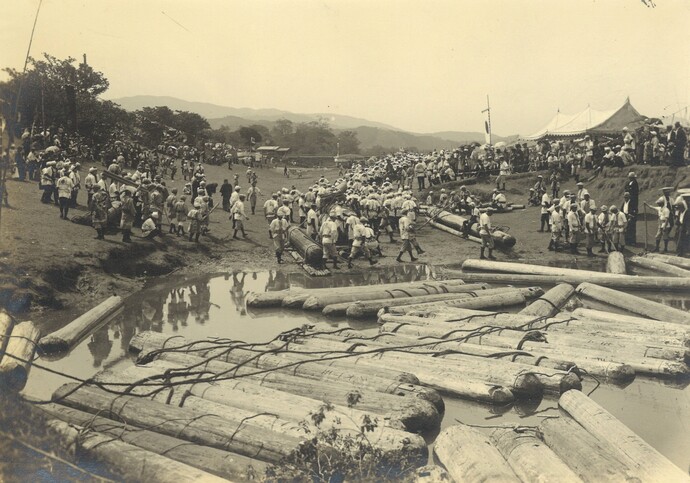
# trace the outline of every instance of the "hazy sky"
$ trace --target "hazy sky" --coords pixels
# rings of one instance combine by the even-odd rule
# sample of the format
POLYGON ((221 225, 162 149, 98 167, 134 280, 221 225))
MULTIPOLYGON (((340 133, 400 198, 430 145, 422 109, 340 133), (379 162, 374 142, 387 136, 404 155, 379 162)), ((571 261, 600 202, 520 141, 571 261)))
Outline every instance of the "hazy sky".
MULTIPOLYGON (((690 103, 690 0, 656 0, 657 8, 648 8, 639 0, 455 0, 441 1, 419 0, 239 0, 111 0, 44 0, 31 52, 38 57, 43 51, 62 58, 87 54, 89 63, 106 74, 111 84, 107 98, 144 94, 163 95, 236 107, 275 108, 298 112, 333 112, 366 118, 417 132, 452 130, 480 131, 483 127, 482 111, 489 93, 495 134, 530 134, 548 121, 559 107, 562 112, 577 112, 589 104, 596 109, 615 109, 628 95, 641 113, 654 116, 672 112, 690 103)), ((38 0, 4 0, 0 26, 0 65, 22 68, 38 0)))

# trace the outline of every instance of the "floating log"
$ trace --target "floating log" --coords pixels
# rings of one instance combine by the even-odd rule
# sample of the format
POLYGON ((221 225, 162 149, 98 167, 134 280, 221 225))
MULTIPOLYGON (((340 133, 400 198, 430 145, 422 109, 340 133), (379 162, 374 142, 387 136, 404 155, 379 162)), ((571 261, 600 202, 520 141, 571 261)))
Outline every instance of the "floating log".
MULTIPOLYGON (((533 367, 498 359, 492 359, 462 354, 450 354, 442 358, 419 354, 386 350, 377 351, 373 354, 365 354, 342 359, 352 364, 380 367, 404 366, 415 367, 415 373, 423 384, 429 385, 442 392, 451 393, 450 385, 465 379, 472 381, 482 381, 506 387, 517 394, 533 394, 544 389, 549 391, 560 392, 574 388, 581 388, 580 380, 576 375, 543 367, 536 371, 533 367), (523 377, 537 372, 536 376, 541 385, 525 377, 523 377)), ((464 398, 477 399, 470 394, 464 398)), ((484 395, 487 390, 482 390, 479 394, 484 395)))
POLYGON ((55 391, 53 398, 61 404, 104 417, 120 421, 124 420, 133 425, 148 428, 155 427, 157 432, 196 443, 213 447, 268 462, 275 463, 299 448, 301 443, 297 438, 255 426, 251 421, 236 421, 223 417, 173 406, 135 396, 114 395, 94 387, 84 386, 77 388, 77 384, 66 384, 55 391))
POLYGON ((477 243, 481 243, 481 238, 469 234, 465 237, 462 232, 448 226, 442 224, 429 217, 427 223, 431 226, 435 228, 458 237, 477 243))
POLYGON ((675 338, 679 341, 686 340, 686 347, 690 338, 690 329, 687 325, 670 322, 660 321, 656 321, 652 322, 652 319, 625 315, 609 312, 583 308, 578 308, 568 315, 578 318, 597 322, 601 322, 601 326, 606 327, 611 327, 612 330, 619 332, 646 333, 652 336, 661 335, 675 338))
POLYGON ((224 482, 228 480, 213 475, 205 471, 121 441, 111 435, 93 431, 83 431, 82 427, 75 427, 63 421, 53 419, 46 422, 48 429, 59 436, 64 445, 76 448, 78 458, 104 463, 110 472, 121 475, 123 481, 142 481, 156 483, 176 483, 184 481, 224 482))
POLYGON ((625 458, 628 463, 643 476, 643 480, 656 481, 690 482, 690 476, 675 465, 617 419, 587 396, 578 391, 568 391, 559 398, 559 406, 611 451, 625 458))
MULTIPOLYGON (((326 288, 320 289, 310 290, 306 293, 302 291, 286 296, 282 301, 281 306, 287 308, 302 308, 306 300, 311 297, 326 297, 334 295, 346 295, 355 300, 362 294, 367 294, 372 291, 372 286, 368 285, 358 285, 360 286, 326 288)), ((415 289, 422 289, 429 290, 422 295, 441 293, 449 293, 449 291, 444 289, 449 286, 455 286, 464 285, 464 281, 458 279, 454 280, 434 281, 424 281, 404 283, 381 284, 375 286, 375 290, 383 292, 387 290, 404 291, 415 289)), ((389 298, 386 294, 380 298, 389 298)))
MULTIPOLYGON (((402 382, 391 382, 379 377, 372 377, 364 380, 351 373, 343 373, 339 371, 325 371, 320 367, 314 368, 314 364, 302 364, 281 370, 281 379, 283 374, 289 374, 293 376, 299 376, 309 379, 333 383, 347 387, 351 385, 365 389, 391 394, 419 397, 430 402, 440 411, 444 410, 443 401, 436 391, 421 387, 414 384, 402 382), (346 381, 352 381, 349 385, 346 381), (359 387, 360 383, 365 384, 359 387)), ((150 350, 179 347, 190 343, 180 336, 169 337, 165 335, 149 331, 138 333, 130 342, 130 350, 143 356, 150 350)), ((241 367, 220 360, 211 360, 209 364, 204 364, 205 369, 212 365, 219 372, 231 372, 235 375, 246 377, 254 374, 262 380, 269 380, 274 373, 253 369, 262 366, 261 362, 257 358, 252 364, 241 367)), ((177 362, 201 363, 205 360, 198 356, 183 354, 179 358, 175 352, 162 352, 158 357, 177 362)), ((267 368, 275 367, 275 363, 265 366, 267 368)))
POLYGON ((1 360, 5 351, 11 335, 13 328, 15 324, 13 319, 4 309, 0 309, 0 358, 1 360))
POLYGON ((670 346, 663 342, 657 343, 653 340, 640 342, 633 340, 622 340, 619 334, 612 335, 608 330, 609 337, 605 338, 607 331, 596 336, 591 334, 592 330, 586 326, 577 334, 567 333, 570 328, 562 324, 568 319, 558 318, 530 321, 517 314, 497 314, 477 315, 475 311, 467 311, 463 309, 454 309, 457 318, 452 318, 451 314, 443 314, 444 318, 436 317, 396 316, 392 314, 383 314, 378 321, 383 324, 380 329, 383 332, 397 332, 408 335, 437 337, 442 339, 465 337, 467 341, 478 343, 498 333, 502 336, 511 338, 518 344, 527 340, 536 340, 526 335, 527 330, 537 330, 553 344, 563 347, 574 347, 604 351, 616 351, 620 354, 633 355, 640 358, 645 357, 675 361, 685 361, 690 357, 690 350, 680 345, 670 346))
POLYGON ((655 253, 647 253, 644 258, 654 259, 658 260, 662 262, 676 266, 690 271, 690 259, 685 258, 677 256, 655 253))
POLYGON ((516 428, 498 428, 491 432, 490 440, 507 462, 518 477, 524 482, 532 482, 577 483, 582 481, 549 447, 536 437, 533 430, 527 430, 516 428))
POLYGON ((462 354, 508 360, 513 362, 567 371, 577 368, 575 362, 532 354, 526 351, 510 350, 458 341, 437 339, 421 339, 388 333, 380 333, 374 338, 365 337, 355 331, 345 332, 339 337, 335 335, 318 335, 304 338, 305 344, 315 339, 346 344, 337 348, 341 350, 345 347, 349 350, 363 349, 374 347, 387 347, 395 350, 412 352, 418 351, 432 351, 440 353, 438 357, 443 357, 445 353, 451 354, 457 352, 462 354))
MULTIPOLYGON (((368 411, 381 416, 388 426, 395 428, 401 427, 413 432, 432 430, 440 425, 440 414, 436 407, 430 402, 418 397, 404 397, 329 383, 325 381, 318 381, 277 373, 269 373, 262 376, 214 381, 214 387, 234 389, 248 395, 262 394, 262 389, 291 394, 313 402, 306 406, 311 406, 314 401, 327 401, 335 405, 344 407, 351 403, 351 397, 357 397, 356 409, 360 411, 368 411)), ((172 368, 180 368, 179 364, 163 360, 158 360, 146 366, 137 366, 140 371, 153 371, 159 375, 172 368)), ((193 385, 197 376, 176 376, 176 380, 186 379, 193 385)), ((246 402, 251 405, 253 397, 246 402)))
POLYGON ((516 483, 521 481, 515 474, 506 461, 491 443, 488 437, 473 428, 463 425, 453 425, 444 430, 436 439, 434 447, 434 452, 441 464, 446 468, 453 479, 457 482, 479 482, 516 483))
POLYGON ((290 226, 287 231, 287 239, 290 244, 303 258, 306 264, 313 266, 321 266, 323 262, 323 250, 321 246, 311 238, 301 229, 297 226, 290 226))
POLYGON ((609 274, 600 272, 522 264, 518 263, 471 259, 467 259, 463 264, 463 271, 447 270, 448 274, 452 276, 462 276, 466 282, 513 283, 554 284, 562 283, 579 284, 585 282, 590 282, 609 287, 636 289, 690 290, 690 278, 666 277, 647 277, 617 274, 609 274), (491 274, 481 273, 471 273, 471 270, 491 272, 491 274), (499 275, 501 273, 510 275, 499 275))
POLYGON ((12 331, 7 344, 5 352, 0 363, 0 386, 10 391, 16 392, 21 390, 25 387, 40 335, 40 331, 36 328, 32 322, 28 321, 15 325, 12 331))
MULTIPOLYGON (((169 366, 158 367, 154 366, 145 371, 140 367, 134 367, 120 372, 106 371, 98 374, 97 381, 105 385, 107 380, 112 384, 140 384, 131 390, 136 394, 147 395, 150 399, 199 411, 204 411, 221 416, 229 413, 232 420, 250 420, 256 425, 300 438, 306 436, 302 423, 311 422, 311 416, 319 412, 324 403, 308 398, 257 386, 251 387, 244 383, 242 390, 235 388, 228 384, 222 386, 206 382, 185 384, 167 388, 152 396, 148 396, 151 391, 151 383, 163 383, 166 379, 157 377, 168 373, 169 366)), ((374 445, 387 452, 400 450, 404 447, 415 452, 421 456, 426 452, 426 445, 422 438, 386 424, 380 424, 372 431, 368 433, 368 438, 374 445)), ((367 419, 374 419, 375 415, 351 407, 334 405, 331 410, 325 412, 319 427, 313 427, 311 431, 332 430, 342 434, 358 434, 361 427, 367 419)))
POLYGON ((224 478, 246 480, 253 479, 264 474, 269 465, 262 461, 207 446, 203 446, 149 430, 129 425, 124 422, 116 421, 65 406, 54 404, 40 406, 50 417, 103 434, 142 449, 200 469, 224 478))
POLYGON ((111 296, 97 306, 88 311, 62 328, 39 340, 39 346, 40 350, 47 354, 52 354, 68 352, 89 335, 104 325, 121 309, 123 301, 121 297, 117 296, 111 296))
POLYGON ((643 481, 640 474, 618 457, 606 449, 599 440, 567 415, 553 418, 546 418, 540 423, 539 428, 543 440, 554 452, 579 478, 588 483, 611 482, 609 483, 643 481))
POLYGON ((613 274, 625 274, 627 273, 626 269, 625 258, 621 252, 617 251, 614 251, 609 253, 607 260, 606 272, 613 274))
MULTIPOLYGON (((421 383, 449 395, 464 399, 473 400, 493 404, 503 405, 513 401, 514 397, 512 390, 500 384, 492 382, 487 383, 485 378, 478 375, 478 371, 460 371, 453 374, 447 371, 451 368, 442 368, 436 367, 440 361, 436 361, 426 355, 404 352, 394 352, 390 351, 374 354, 364 354, 360 356, 353 356, 352 364, 381 368, 388 367, 392 364, 414 363, 416 373, 420 379, 421 383)), ((292 346, 292 350, 336 351, 346 349, 352 345, 319 339, 307 338, 292 346)), ((525 386, 524 391, 541 392, 541 385, 535 388, 527 385, 535 382, 528 378, 523 378, 515 384, 525 386)), ((374 347, 369 349, 378 350, 382 347, 374 347)))
POLYGON ((434 294, 461 293, 465 292, 464 285, 438 283, 433 285, 427 284, 425 286, 406 288, 380 289, 375 286, 371 286, 365 287, 361 292, 347 293, 339 293, 337 289, 333 289, 332 294, 313 295, 305 300, 302 306, 303 310, 323 310, 327 305, 368 300, 391 299, 409 298, 434 294))
POLYGON ((375 316, 382 307, 403 305, 414 303, 472 297, 488 289, 489 284, 468 284, 460 286, 465 290, 463 292, 445 293, 413 297, 401 299, 393 299, 387 298, 375 300, 350 302, 350 301, 337 304, 333 304, 325 306, 322 312, 325 316, 348 315, 348 317, 361 319, 375 316))
POLYGON ((636 314, 643 315, 652 319, 685 324, 690 324, 690 317, 686 311, 681 310, 637 296, 586 282, 579 285, 576 290, 578 294, 636 314))
POLYGON ((438 407, 440 397, 435 391, 412 384, 390 380, 381 377, 366 375, 347 369, 333 368, 315 363, 303 363, 286 367, 285 361, 278 357, 274 356, 270 358, 262 357, 255 360, 248 364, 243 356, 237 357, 237 362, 233 362, 231 357, 229 362, 214 360, 207 361, 201 357, 173 352, 163 352, 157 357, 165 360, 177 363, 186 368, 199 363, 198 370, 208 370, 216 374, 228 374, 228 378, 250 375, 262 375, 269 371, 277 371, 281 373, 295 375, 316 380, 324 380, 334 383, 343 384, 347 387, 355 387, 392 394, 407 394, 416 395, 433 403, 438 407))
POLYGON ((411 305, 406 305, 384 309, 380 313, 388 312, 392 314, 428 314, 433 313, 438 310, 445 310, 455 308, 482 309, 506 307, 525 304, 527 299, 536 297, 544 293, 540 287, 530 287, 528 288, 502 289, 494 289, 488 290, 475 297, 424 303, 411 305))
POLYGON ((690 277, 690 270, 679 267, 654 258, 650 258, 637 256, 631 256, 629 260, 633 265, 652 270, 659 273, 671 275, 679 277, 690 277))
MULTIPOLYGON (((449 227, 457 231, 462 231, 463 225, 467 219, 461 216, 453 214, 449 212, 441 210, 433 210, 429 213, 436 221, 436 222, 449 227)), ((500 230, 496 230, 492 233, 492 237, 496 246, 499 248, 509 249, 516 245, 516 238, 500 230)), ((480 238, 479 231, 479 225, 475 222, 470 229, 470 233, 472 236, 480 238)))
POLYGON ((258 292, 250 292, 246 298, 246 303, 247 307, 256 308, 263 308, 280 307, 284 298, 289 295, 301 292, 308 293, 307 289, 296 288, 292 288, 287 290, 271 291, 256 293, 258 292))
POLYGON ((569 284, 564 283, 556 286, 535 300, 518 313, 521 315, 540 317, 549 317, 557 314, 575 292, 575 289, 569 284))

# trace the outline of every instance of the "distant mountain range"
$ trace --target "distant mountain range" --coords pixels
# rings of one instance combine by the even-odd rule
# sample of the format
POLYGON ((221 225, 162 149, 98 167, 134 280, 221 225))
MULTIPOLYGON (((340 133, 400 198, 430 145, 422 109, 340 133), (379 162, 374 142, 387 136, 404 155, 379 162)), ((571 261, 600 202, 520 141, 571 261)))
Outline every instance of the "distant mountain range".
MULTIPOLYGON (((206 118, 212 128, 216 129, 224 125, 233 130, 253 124, 262 124, 270 129, 278 119, 287 119, 295 123, 308 122, 324 118, 335 131, 352 130, 357 133, 363 150, 377 145, 393 149, 414 147, 423 151, 435 149, 447 149, 455 147, 459 144, 474 142, 484 143, 484 133, 477 132, 448 131, 424 134, 408 132, 386 124, 359 118, 332 113, 319 113, 305 114, 273 109, 236 108, 201 102, 192 102, 168 96, 146 96, 142 95, 119 98, 111 100, 130 112, 146 107, 166 106, 173 110, 194 112, 206 118)), ((502 137, 493 135, 495 142, 502 141, 510 142, 518 136, 502 137)))

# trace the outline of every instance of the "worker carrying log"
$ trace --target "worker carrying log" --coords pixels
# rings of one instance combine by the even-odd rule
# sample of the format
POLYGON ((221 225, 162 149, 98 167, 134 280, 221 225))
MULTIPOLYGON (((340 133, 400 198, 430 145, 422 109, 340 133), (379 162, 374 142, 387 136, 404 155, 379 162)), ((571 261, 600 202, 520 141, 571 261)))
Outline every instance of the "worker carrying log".
POLYGON ((496 260, 492 253, 494 248, 494 241, 492 235, 493 229, 491 225, 491 216, 494 210, 492 207, 488 207, 485 212, 480 215, 479 220, 480 229, 479 233, 481 238, 482 243, 480 253, 480 259, 487 259, 496 260), (488 257, 485 256, 485 249, 488 249, 488 257))

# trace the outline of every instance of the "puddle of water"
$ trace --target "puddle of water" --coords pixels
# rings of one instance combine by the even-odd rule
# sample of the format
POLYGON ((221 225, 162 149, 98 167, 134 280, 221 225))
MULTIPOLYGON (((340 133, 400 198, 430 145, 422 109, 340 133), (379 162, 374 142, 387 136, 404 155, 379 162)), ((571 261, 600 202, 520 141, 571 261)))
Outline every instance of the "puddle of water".
MULTIPOLYGON (((405 265, 392 268, 373 269, 354 274, 337 274, 331 277, 313 278, 301 273, 265 272, 238 272, 198 278, 184 278, 154 284, 127 299, 122 313, 107 326, 98 331, 62 359, 42 362, 52 369, 81 378, 88 378, 104 368, 123 367, 133 363, 127 351, 130 340, 138 332, 148 330, 181 335, 191 340, 215 336, 250 342, 264 342, 284 331, 308 323, 327 322, 333 326, 349 325, 356 329, 374 332, 372 325, 354 321, 326 319, 316 313, 286 310, 244 310, 245 296, 251 291, 273 291, 290 287, 317 288, 424 280, 436 278, 434 269, 424 265, 405 265)), ((591 396, 625 424, 683 469, 688 469, 690 461, 690 388, 638 377, 633 383, 624 388, 603 384, 591 396)), ((555 414, 556 400, 549 399, 536 403, 522 403, 513 407, 493 408, 466 401, 445 398, 447 407, 442 426, 449 426, 457 421, 486 426, 509 424, 537 425, 544 416, 555 414)), ((47 399, 56 388, 69 380, 34 368, 24 393, 34 398, 47 399)), ((684 298, 677 294, 639 293, 644 296, 679 308, 690 307, 690 297, 684 298)), ((590 265, 590 269, 601 270, 605 267, 590 265)), ((592 388, 594 384, 587 384, 586 391, 592 388)), ((430 441, 436 435, 428 435, 430 441)))

